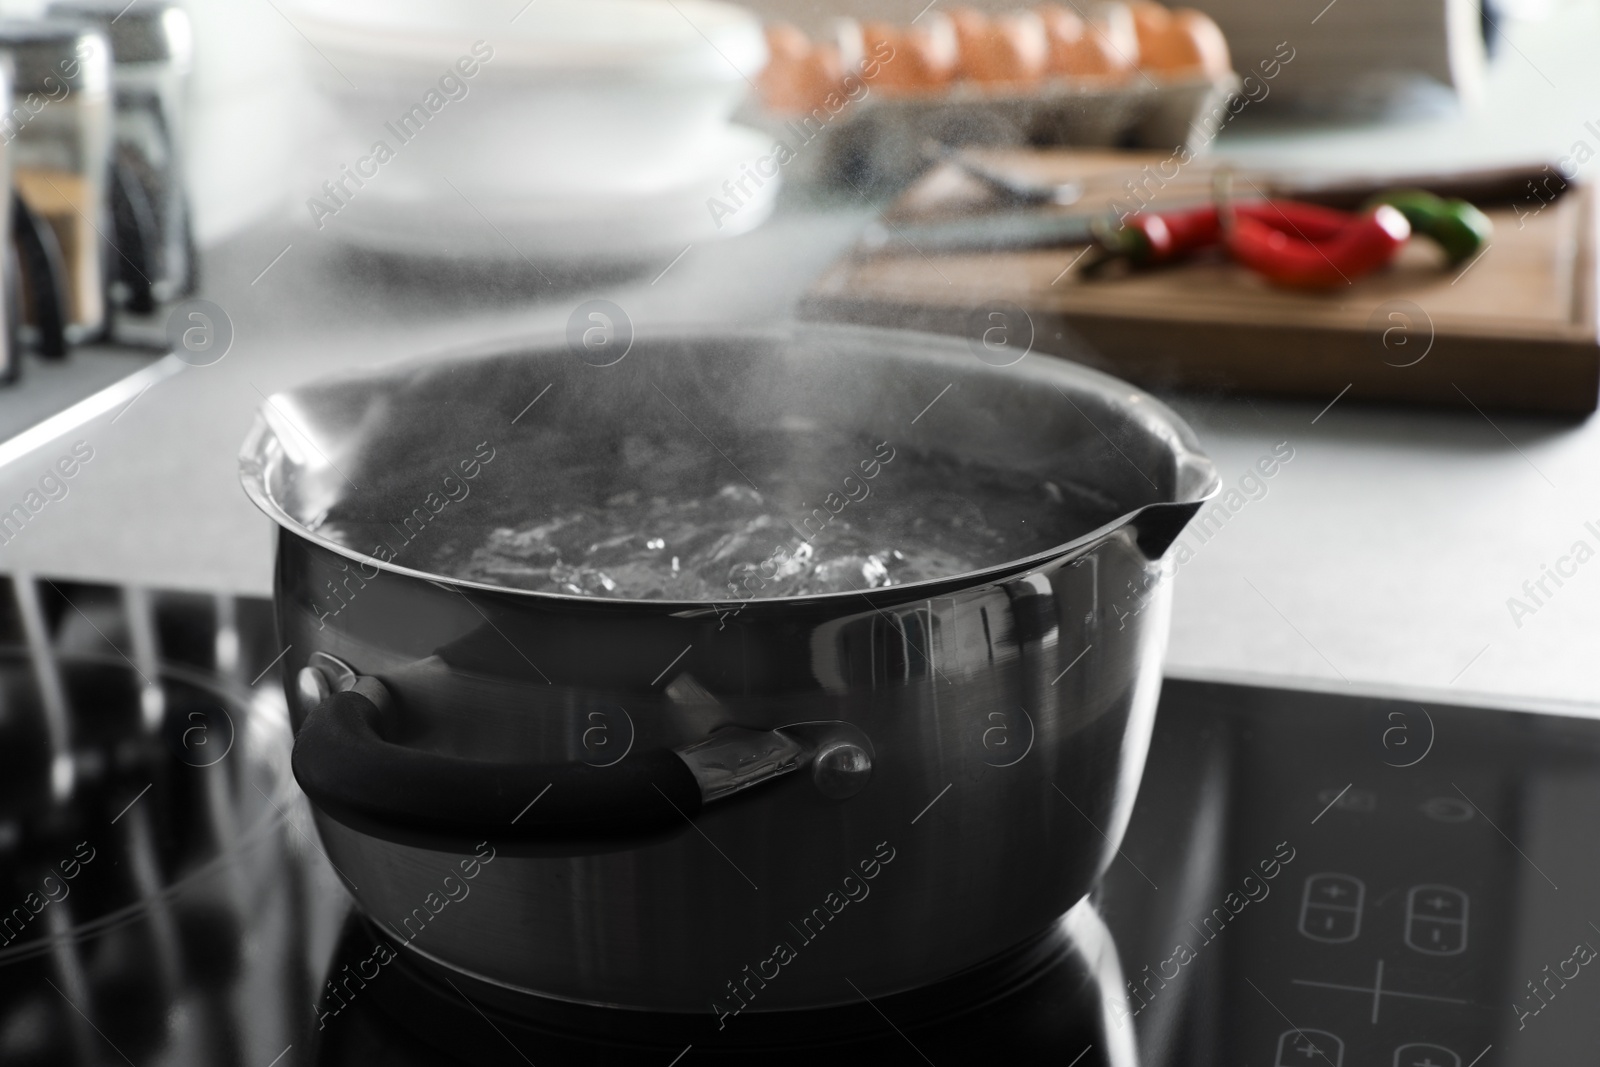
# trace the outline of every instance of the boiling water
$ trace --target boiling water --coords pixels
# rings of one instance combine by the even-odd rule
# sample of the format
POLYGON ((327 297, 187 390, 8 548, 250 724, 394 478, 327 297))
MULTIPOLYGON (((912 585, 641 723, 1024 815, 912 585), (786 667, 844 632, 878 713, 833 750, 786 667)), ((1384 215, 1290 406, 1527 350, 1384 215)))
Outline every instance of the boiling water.
MULTIPOLYGON (((755 439, 722 442, 722 453, 702 439, 631 435, 599 454, 551 458, 552 447, 503 453, 482 470, 469 499, 398 549, 396 562, 432 573, 521 589, 602 597, 712 601, 856 591, 961 574, 1047 550, 1108 521, 1120 513, 1114 502, 1071 485, 869 439, 814 432, 775 431, 755 439)), ((364 551, 379 538, 392 546, 401 530, 395 523, 356 518, 353 505, 333 509, 318 532, 364 551)))

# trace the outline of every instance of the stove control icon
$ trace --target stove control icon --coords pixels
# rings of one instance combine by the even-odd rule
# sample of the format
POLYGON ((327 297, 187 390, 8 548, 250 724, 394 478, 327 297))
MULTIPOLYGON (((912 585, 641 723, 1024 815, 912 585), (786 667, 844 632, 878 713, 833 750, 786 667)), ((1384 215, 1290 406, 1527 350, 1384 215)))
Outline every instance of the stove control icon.
POLYGON ((1364 883, 1359 879, 1344 874, 1321 873, 1309 876, 1305 883, 1299 922, 1299 932, 1308 939, 1326 943, 1343 943, 1355 940, 1359 936, 1365 893, 1364 883))
POLYGON ((1343 1067, 1344 1042, 1336 1035, 1323 1031, 1311 1029, 1291 1029, 1283 1032, 1279 1037, 1275 1067, 1303 1067, 1315 1063, 1321 1067, 1343 1067))
POLYGON ((1399 1047, 1394 1052, 1393 1067, 1461 1067, 1462 1061, 1459 1055, 1447 1048, 1437 1045, 1425 1043, 1410 1043, 1399 1047))
POLYGON ((1469 821, 1474 817, 1475 809, 1467 802, 1459 798, 1451 797, 1437 797, 1430 799, 1419 805, 1419 810, 1428 818, 1438 822, 1449 823, 1461 823, 1469 821))
POLYGON ((1417 885, 1410 890, 1407 897, 1405 943, 1414 950, 1427 955, 1448 956, 1462 954, 1467 946, 1469 898, 1463 890, 1441 885, 1417 885))

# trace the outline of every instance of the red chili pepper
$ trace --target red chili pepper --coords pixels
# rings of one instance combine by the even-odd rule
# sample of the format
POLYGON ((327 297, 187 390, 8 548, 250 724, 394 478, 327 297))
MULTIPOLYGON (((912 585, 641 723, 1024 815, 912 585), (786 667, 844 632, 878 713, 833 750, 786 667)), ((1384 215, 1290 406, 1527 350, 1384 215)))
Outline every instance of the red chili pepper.
POLYGON ((1286 200, 1240 202, 1232 207, 1237 217, 1253 219, 1273 228, 1312 242, 1318 242, 1334 238, 1359 216, 1318 205, 1286 200))
POLYGON ((1320 289, 1346 284, 1389 263, 1410 235, 1410 225, 1399 211, 1386 205, 1354 217, 1331 235, 1319 239, 1293 232, 1294 227, 1278 228, 1258 212, 1238 212, 1230 232, 1224 235, 1224 244, 1233 258, 1275 283, 1292 288, 1320 289))
POLYGON ((1348 282, 1389 263, 1410 234, 1409 224, 1398 211, 1379 208, 1360 215, 1288 200, 1245 201, 1228 206, 1226 218, 1216 205, 1158 215, 1136 215, 1126 219, 1124 228, 1103 232, 1099 240, 1110 258, 1124 258, 1136 268, 1169 263, 1221 241, 1235 259, 1276 283, 1294 288, 1325 288, 1348 282))
POLYGON ((1180 258, 1202 248, 1215 244, 1220 235, 1217 210, 1213 205, 1188 211, 1151 216, 1137 216, 1131 221, 1144 234, 1149 250, 1143 263, 1160 263, 1180 258))
MULTIPOLYGON (((1186 211, 1154 215, 1134 215, 1127 220, 1127 225, 1136 235, 1133 241, 1122 242, 1121 250, 1137 266, 1168 262, 1217 243, 1222 235, 1218 209, 1214 204, 1186 211)), ((1308 241, 1317 242, 1333 238, 1360 217, 1317 205, 1281 200, 1277 201, 1249 201, 1236 204, 1232 209, 1236 217, 1250 219, 1308 241)))

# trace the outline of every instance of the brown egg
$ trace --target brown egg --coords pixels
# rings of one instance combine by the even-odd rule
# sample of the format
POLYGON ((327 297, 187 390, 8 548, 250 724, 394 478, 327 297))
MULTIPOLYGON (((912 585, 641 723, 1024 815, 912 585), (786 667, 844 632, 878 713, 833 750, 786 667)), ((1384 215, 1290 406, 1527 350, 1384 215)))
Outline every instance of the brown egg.
POLYGON ((1014 72, 1010 80, 1027 83, 1039 80, 1047 69, 1050 53, 1049 42, 1042 19, 1032 12, 1013 12, 1001 16, 998 22, 998 30, 1006 45, 1014 72))
POLYGON ((1228 74, 1232 71, 1231 56, 1225 36, 1218 25, 1205 13, 1192 9, 1177 9, 1172 16, 1174 26, 1186 34, 1199 58, 1201 66, 1207 74, 1214 77, 1228 74))
POLYGON ((811 50, 812 45, 806 34, 794 25, 783 22, 769 23, 765 28, 765 37, 772 60, 800 60, 811 50))
POLYGON ((1084 22, 1074 11, 1049 3, 1036 9, 1045 29, 1047 45, 1047 72, 1053 76, 1118 81, 1130 75, 1133 68, 1129 59, 1115 48, 1099 30, 1084 22))
POLYGON ((776 23, 766 27, 765 32, 769 53, 768 62, 755 79, 764 103, 770 110, 781 112, 797 110, 799 95, 797 88, 802 76, 802 62, 812 46, 803 33, 791 25, 776 23))
POLYGON ((1085 31, 1085 24, 1078 14, 1064 5, 1055 3, 1038 5, 1034 10, 1044 28, 1048 49, 1047 70, 1051 73, 1061 73, 1067 48, 1078 40, 1085 31))
POLYGON ((1208 16, 1191 9, 1183 9, 1171 13, 1164 24, 1153 18, 1140 23, 1141 66, 1149 70, 1171 75, 1205 75, 1213 77, 1227 73, 1231 68, 1227 44, 1220 30, 1208 16))
POLYGON ((829 93, 836 91, 842 83, 843 70, 837 47, 832 45, 813 46, 803 33, 791 26, 776 24, 767 29, 770 59, 756 80, 764 102, 771 111, 788 114, 808 112, 821 105, 829 93))
POLYGON ((1061 4, 1047 3, 1034 8, 1044 27, 1048 51, 1046 69, 1049 75, 1057 77, 1096 77, 1117 76, 1125 72, 1129 65, 1101 40, 1086 40, 1097 36, 1096 31, 1075 11, 1061 4))
POLYGON ((955 52, 935 30, 919 27, 902 30, 888 23, 870 22, 862 25, 863 53, 879 60, 879 72, 871 83, 887 95, 906 95, 932 92, 945 86, 954 74, 955 52))
POLYGON ((987 71, 990 38, 993 25, 987 15, 974 9, 965 7, 950 7, 945 13, 954 31, 957 48, 957 66, 956 77, 961 78, 978 78, 980 71, 987 71))
POLYGON ((1194 42, 1181 26, 1173 24, 1165 31, 1141 41, 1141 55, 1140 66, 1147 70, 1168 74, 1173 74, 1200 70, 1202 63, 1200 54, 1194 42))
POLYGON ((1139 40, 1135 17, 1130 5, 1119 0, 1097 3, 1089 19, 1091 32, 1109 45, 1111 51, 1117 54, 1126 66, 1137 66, 1139 62, 1139 40))
POLYGON ((801 88, 806 100, 806 111, 821 105, 827 97, 843 89, 844 68, 838 47, 832 43, 815 46, 804 62, 801 88))
POLYGON ((1042 21, 1031 13, 1012 13, 992 19, 970 8, 954 8, 947 13, 955 32, 958 58, 957 77, 984 83, 1031 83, 1043 76, 1049 59, 1049 44, 1042 21))
POLYGON ((1139 42, 1142 49, 1146 41, 1166 33, 1172 21, 1172 14, 1165 6, 1152 0, 1133 0, 1129 4, 1139 42))
POLYGON ((845 72, 839 46, 831 42, 814 46, 809 60, 817 72, 836 82, 841 81, 845 72))

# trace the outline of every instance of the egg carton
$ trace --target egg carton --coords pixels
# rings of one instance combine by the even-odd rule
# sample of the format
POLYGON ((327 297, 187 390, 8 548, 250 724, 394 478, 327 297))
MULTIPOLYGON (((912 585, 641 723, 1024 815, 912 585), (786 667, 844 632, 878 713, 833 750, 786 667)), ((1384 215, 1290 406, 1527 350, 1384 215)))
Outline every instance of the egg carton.
POLYGON ((809 115, 777 115, 756 104, 748 106, 739 120, 767 133, 790 150, 780 158, 786 181, 823 186, 881 187, 903 185, 928 166, 926 147, 931 140, 950 147, 1127 147, 1176 150, 1180 145, 1199 155, 1210 143, 1242 85, 1237 74, 1164 79, 1153 75, 1116 85, 1055 81, 1020 89, 999 89, 966 82, 927 96, 886 96, 869 89, 832 112, 821 106, 809 115))

